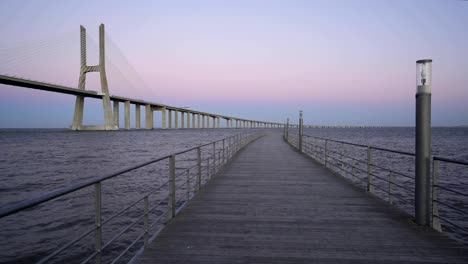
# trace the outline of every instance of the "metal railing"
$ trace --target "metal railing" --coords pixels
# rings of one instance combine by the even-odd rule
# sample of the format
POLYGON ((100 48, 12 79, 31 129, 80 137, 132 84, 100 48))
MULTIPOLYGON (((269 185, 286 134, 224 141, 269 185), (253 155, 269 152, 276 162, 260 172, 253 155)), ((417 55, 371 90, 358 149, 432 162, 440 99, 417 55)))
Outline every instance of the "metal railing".
MULTIPOLYGON (((369 192, 386 201, 399 207, 408 213, 414 216, 414 207, 415 181, 414 164, 415 154, 408 152, 367 145, 353 143, 303 134, 302 141, 298 132, 288 131, 284 139, 299 150, 302 142, 302 152, 322 164, 329 169, 364 188, 369 192)), ((431 225, 436 230, 458 229, 458 231, 447 230, 457 238, 461 238, 460 232, 468 235, 468 210, 464 209, 468 204, 468 196, 466 189, 468 182, 466 177, 466 185, 449 183, 441 184, 438 176, 441 162, 462 167, 458 171, 459 175, 468 172, 468 162, 454 160, 433 156, 432 161, 433 166, 431 184, 432 188, 431 206, 432 210, 431 225), (440 206, 446 208, 442 217, 439 211, 440 206), (444 191, 448 194, 441 199, 441 195, 444 191), (440 225, 441 220, 445 225, 440 225)))
POLYGON ((468 206, 468 195, 467 191, 468 183, 468 162, 434 156, 432 159, 432 215, 432 227, 441 232, 443 226, 445 230, 452 231, 456 238, 468 237, 468 210, 466 209, 468 206), (457 182, 441 181, 439 180, 441 172, 446 172, 457 175, 457 182), (438 212, 442 210, 442 214, 438 212))
POLYGON ((79 262, 86 263, 94 259, 96 263, 101 263, 103 253, 113 243, 132 228, 140 226, 141 230, 136 238, 116 257, 108 262, 116 263, 140 242, 147 246, 150 239, 150 234, 156 234, 162 227, 153 232, 154 228, 173 218, 212 177, 241 149, 253 140, 265 135, 264 131, 239 134, 147 161, 104 176, 97 177, 26 200, 4 207, 0 209, 0 218, 8 217, 74 192, 90 187, 94 188, 94 227, 82 232, 74 239, 58 247, 52 252, 41 259, 38 263, 45 263, 52 260, 67 249, 94 233, 94 252, 79 262), (144 194, 141 194, 139 198, 117 211, 103 220, 102 211, 103 202, 101 198, 103 184, 108 180, 134 170, 153 164, 166 162, 168 166, 163 166, 168 171, 168 179, 144 194), (105 242, 103 238, 102 228, 111 221, 141 203, 143 203, 143 211, 128 225, 105 242), (153 195, 159 195, 152 205, 149 198, 153 195), (156 218, 149 217, 157 210, 162 212, 156 214, 156 218), (177 166, 180 162, 181 168, 177 166))

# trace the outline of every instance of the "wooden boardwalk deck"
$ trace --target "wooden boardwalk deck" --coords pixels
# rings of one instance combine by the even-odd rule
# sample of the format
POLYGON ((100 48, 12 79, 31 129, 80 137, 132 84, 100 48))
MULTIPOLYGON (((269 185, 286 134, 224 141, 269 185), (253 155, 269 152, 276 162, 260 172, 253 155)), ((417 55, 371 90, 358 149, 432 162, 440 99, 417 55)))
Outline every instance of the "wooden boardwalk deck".
POLYGON ((468 248, 431 229, 415 225, 407 215, 358 189, 292 148, 283 141, 280 134, 272 134, 255 141, 239 153, 212 182, 197 195, 192 201, 159 235, 137 260, 141 264, 158 263, 468 263, 468 248))

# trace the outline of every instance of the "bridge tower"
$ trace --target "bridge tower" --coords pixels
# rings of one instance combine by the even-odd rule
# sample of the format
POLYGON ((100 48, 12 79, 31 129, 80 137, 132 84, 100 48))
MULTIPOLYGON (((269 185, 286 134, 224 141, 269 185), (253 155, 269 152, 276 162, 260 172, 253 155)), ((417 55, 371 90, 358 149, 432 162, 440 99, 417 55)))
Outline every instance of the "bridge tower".
POLYGON ((80 26, 80 38, 81 64, 78 88, 84 90, 85 90, 86 78, 86 73, 91 72, 100 72, 100 78, 104 115, 104 126, 83 126, 84 96, 77 96, 76 99, 73 121, 71 129, 74 130, 117 130, 118 128, 113 121, 113 114, 111 108, 111 104, 105 68, 105 45, 104 24, 101 24, 99 28, 99 65, 87 66, 86 45, 86 29, 82 26, 80 26))

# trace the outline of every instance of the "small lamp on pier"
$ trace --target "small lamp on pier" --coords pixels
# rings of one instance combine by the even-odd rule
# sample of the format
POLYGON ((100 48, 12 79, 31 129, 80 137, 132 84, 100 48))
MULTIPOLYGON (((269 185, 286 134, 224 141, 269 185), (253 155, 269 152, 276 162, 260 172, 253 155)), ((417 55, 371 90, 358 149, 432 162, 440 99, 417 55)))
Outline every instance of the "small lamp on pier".
POLYGON ((416 60, 417 85, 416 100, 416 116, 415 163, 415 213, 416 223, 420 225, 430 225, 430 192, 431 188, 430 183, 431 133, 431 95, 432 73, 432 59, 416 60))

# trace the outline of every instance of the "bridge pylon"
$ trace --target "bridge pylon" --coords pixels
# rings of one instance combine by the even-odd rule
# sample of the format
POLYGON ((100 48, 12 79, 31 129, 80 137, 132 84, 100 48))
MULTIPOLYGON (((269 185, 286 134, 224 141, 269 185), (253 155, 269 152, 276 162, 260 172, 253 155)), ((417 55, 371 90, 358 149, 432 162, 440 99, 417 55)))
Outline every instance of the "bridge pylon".
POLYGON ((99 65, 87 66, 86 45, 86 29, 82 26, 80 26, 80 38, 81 64, 78 88, 84 90, 85 90, 86 78, 86 73, 91 72, 100 72, 100 78, 102 98, 104 114, 104 126, 84 126, 83 123, 84 101, 84 96, 77 96, 76 98, 73 122, 71 128, 73 130, 117 130, 118 126, 113 123, 113 113, 111 107, 111 103, 107 80, 105 68, 105 43, 104 24, 101 24, 99 28, 99 65))

